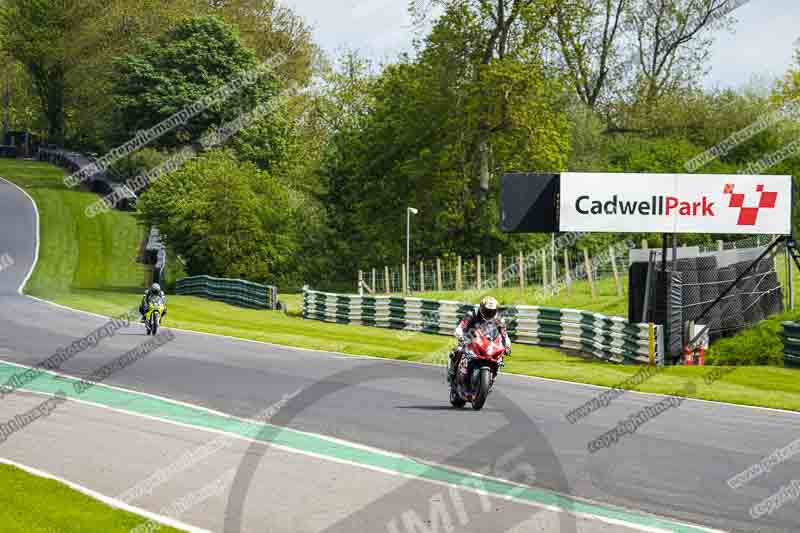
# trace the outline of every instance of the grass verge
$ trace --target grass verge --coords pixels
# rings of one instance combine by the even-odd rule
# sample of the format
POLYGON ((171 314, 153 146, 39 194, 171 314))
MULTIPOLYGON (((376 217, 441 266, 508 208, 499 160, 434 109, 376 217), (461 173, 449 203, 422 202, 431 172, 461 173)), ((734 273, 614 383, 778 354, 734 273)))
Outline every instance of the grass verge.
MULTIPOLYGON (((140 516, 110 507, 59 482, 35 476, 15 467, 0 464, 0 483, 4 487, 0 494, 0 506, 4 511, 0 515, 0 531, 7 533, 77 533, 90 531, 110 533, 129 533, 131 529, 147 521, 140 516)), ((181 530, 162 525, 158 530, 167 533, 177 533, 181 530)))
MULTIPOLYGON (((97 198, 90 193, 66 190, 59 180, 60 171, 39 163, 15 162, 10 166, 0 160, 0 174, 25 187, 37 201, 42 219, 42 246, 54 244, 53 251, 41 254, 39 264, 28 288, 28 293, 68 306, 105 315, 119 314, 138 304, 142 275, 132 263, 141 235, 131 214, 115 212, 87 220, 82 209, 97 198)), ((245 309, 192 297, 170 296, 165 326, 313 349, 431 363, 442 363, 452 344, 451 338, 426 334, 307 321, 283 313, 245 309)), ((710 386, 704 385, 702 377, 710 370, 696 367, 670 367, 639 386, 636 390, 666 394, 682 389, 687 380, 694 379, 697 385, 696 398, 800 411, 800 382, 797 371, 775 367, 743 366, 710 386)), ((589 360, 547 348, 517 345, 505 371, 534 376, 613 387, 636 372, 638 368, 589 360)), ((605 303, 591 300, 587 286, 576 285, 572 297, 563 292, 545 305, 590 309, 608 314, 618 314, 625 297, 607 296, 605 303)), ((513 302, 513 288, 497 292, 505 302, 513 302)), ((300 304, 300 297, 287 298, 295 314, 300 304)), ((475 301, 479 295, 467 292, 463 299, 475 301)))
MULTIPOLYGON (((552 294, 545 291, 539 286, 521 288, 501 288, 497 289, 457 291, 427 292, 412 295, 415 297, 435 299, 478 302, 482 296, 490 293, 497 298, 500 304, 541 306, 578 309, 614 316, 627 317, 628 298, 626 293, 621 296, 617 296, 615 283, 612 277, 595 281, 596 294, 593 298, 589 283, 585 280, 574 281, 569 290, 563 288, 556 294, 552 294)), ((627 291, 627 278, 622 278, 622 287, 627 291)))

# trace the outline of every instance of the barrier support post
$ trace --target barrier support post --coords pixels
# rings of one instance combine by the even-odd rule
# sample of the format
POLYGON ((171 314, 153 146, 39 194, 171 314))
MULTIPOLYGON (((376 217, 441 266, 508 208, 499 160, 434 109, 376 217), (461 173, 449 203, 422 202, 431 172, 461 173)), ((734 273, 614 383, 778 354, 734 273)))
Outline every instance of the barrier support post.
POLYGON ((503 278, 502 273, 503 265, 502 254, 498 254, 497 261, 497 272, 496 276, 497 280, 497 289, 502 288, 503 284, 503 278))
POLYGON ((564 268, 565 282, 567 290, 568 295, 572 295, 571 288, 571 275, 569 263, 569 256, 568 252, 565 248, 563 253, 564 257, 564 268))
POLYGON ((547 267, 547 257, 546 250, 542 250, 541 263, 542 261, 542 281, 543 291, 546 293, 548 290, 547 267))
POLYGON ((587 249, 583 249, 584 259, 585 263, 585 267, 590 288, 592 300, 594 301, 596 298, 596 288, 595 290, 593 271, 591 258, 588 253, 587 249))
POLYGON ((612 269, 618 296, 623 296, 624 292, 616 263, 615 255, 613 246, 609 246, 609 257, 612 265, 612 269))

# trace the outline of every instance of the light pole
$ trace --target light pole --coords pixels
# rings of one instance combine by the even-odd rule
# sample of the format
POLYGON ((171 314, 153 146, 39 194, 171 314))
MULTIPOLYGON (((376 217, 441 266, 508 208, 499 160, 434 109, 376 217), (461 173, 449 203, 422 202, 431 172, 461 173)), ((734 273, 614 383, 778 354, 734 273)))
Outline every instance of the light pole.
POLYGON ((411 214, 417 215, 419 212, 416 208, 408 207, 407 210, 407 230, 406 263, 406 292, 411 292, 409 291, 410 281, 410 241, 411 219, 411 214))

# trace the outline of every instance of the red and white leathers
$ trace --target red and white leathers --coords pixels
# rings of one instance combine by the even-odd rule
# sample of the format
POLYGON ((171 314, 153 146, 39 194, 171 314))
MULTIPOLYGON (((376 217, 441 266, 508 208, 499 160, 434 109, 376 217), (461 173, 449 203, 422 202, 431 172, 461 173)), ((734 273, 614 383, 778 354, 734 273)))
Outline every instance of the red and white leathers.
POLYGON ((503 340, 503 343, 506 349, 506 355, 510 355, 511 351, 511 341, 508 334, 506 324, 503 318, 498 315, 489 319, 484 319, 479 312, 469 311, 462 319, 459 323, 454 332, 456 338, 459 342, 459 346, 455 348, 451 354, 451 365, 449 371, 449 376, 451 380, 455 375, 455 371, 458 367, 463 351, 463 346, 469 338, 472 331, 482 324, 489 321, 494 321, 497 325, 503 340))

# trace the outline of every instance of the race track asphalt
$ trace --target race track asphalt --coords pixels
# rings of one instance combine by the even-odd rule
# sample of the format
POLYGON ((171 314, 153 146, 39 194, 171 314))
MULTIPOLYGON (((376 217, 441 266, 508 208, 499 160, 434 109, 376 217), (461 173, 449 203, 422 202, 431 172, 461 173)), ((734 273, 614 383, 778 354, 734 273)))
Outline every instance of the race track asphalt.
MULTIPOLYGON (((565 414, 604 391, 595 387, 504 374, 482 413, 450 409, 441 367, 294 349, 176 330, 175 339, 147 357, 107 378, 105 384, 188 403, 237 417, 251 417, 290 394, 292 398, 269 420, 273 424, 371 447, 433 463, 509 479, 592 502, 728 531, 795 532, 800 524, 798 501, 792 501, 758 520, 749 515, 751 507, 800 476, 800 457, 791 457, 735 491, 725 481, 800 437, 800 415, 784 412, 689 400, 653 419, 611 447, 590 454, 587 444, 636 411, 659 401, 661 396, 628 393, 577 423, 568 423, 565 414)), ((250 501, 294 493, 302 483, 327 488, 313 493, 319 514, 330 504, 348 511, 315 521, 305 508, 280 507, 284 526, 251 530, 290 531, 287 519, 309 518, 297 531, 373 529, 364 525, 385 525, 416 503, 420 515, 427 515, 433 485, 408 479, 396 486, 376 472, 354 474, 354 466, 299 466, 294 475, 278 474, 270 484, 257 475, 267 465, 285 464, 269 454, 256 454, 251 444, 237 468, 254 474, 238 475, 225 508, 203 507, 192 523, 228 532, 237 518, 228 515, 242 512, 241 529, 251 531, 250 501), (373 479, 376 489, 354 497, 359 505, 345 505, 332 478, 339 476, 342 490, 354 490, 373 479)), ((34 207, 24 193, 0 180, 0 254, 9 253, 15 264, 0 273, 0 360, 32 366, 108 321, 17 294, 33 262, 36 240, 34 207)), ((90 460, 92 448, 118 448, 132 455, 140 444, 134 428, 138 422, 147 434, 169 437, 169 444, 159 444, 176 455, 175 442, 201 439, 190 428, 160 427, 158 421, 122 421, 81 404, 73 418, 93 423, 81 432, 58 430, 58 413, 13 438, 50 439, 52 446, 13 446, 12 438, 0 445, 0 456, 57 469, 60 461, 42 458, 58 446, 58 431, 63 431, 65 446, 77 457, 71 465, 90 460), (75 452, 83 438, 83 455, 75 452)), ((58 371, 70 376, 83 377, 146 340, 141 326, 133 325, 66 361, 58 371)), ((489 525, 469 521, 458 531, 534 531, 520 525, 540 511, 508 503, 503 512, 494 513, 489 525)), ((116 468, 114 461, 93 458, 98 471, 114 470, 115 485, 102 486, 106 495, 135 483, 131 466, 140 463, 159 446, 143 447, 142 454, 116 468)), ((628 531, 627 527, 588 520, 565 520, 562 516, 541 531, 628 531)), ((13 416, 12 399, 27 392, 0 399, 2 421, 13 416)), ((78 467, 64 471, 77 476, 78 467)))

